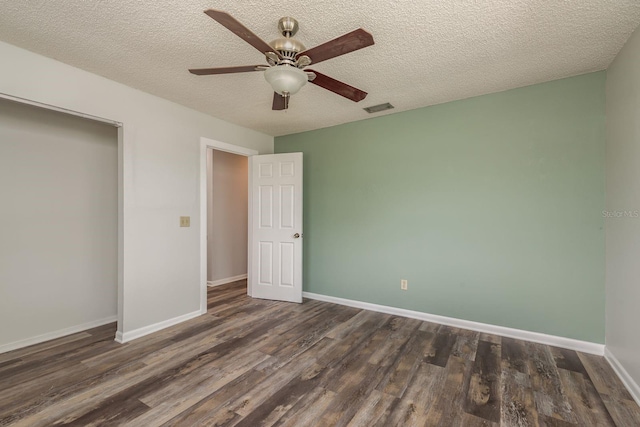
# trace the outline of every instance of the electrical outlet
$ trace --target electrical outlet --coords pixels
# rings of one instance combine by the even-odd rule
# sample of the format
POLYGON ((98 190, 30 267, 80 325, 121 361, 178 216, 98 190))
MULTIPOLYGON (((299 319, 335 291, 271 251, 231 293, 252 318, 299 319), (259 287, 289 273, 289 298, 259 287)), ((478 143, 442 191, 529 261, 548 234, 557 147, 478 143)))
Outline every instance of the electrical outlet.
POLYGON ((190 227, 190 216, 181 216, 180 219, 180 227, 190 227))
POLYGON ((407 290, 408 288, 408 281, 404 279, 402 279, 401 282, 401 290, 407 290))

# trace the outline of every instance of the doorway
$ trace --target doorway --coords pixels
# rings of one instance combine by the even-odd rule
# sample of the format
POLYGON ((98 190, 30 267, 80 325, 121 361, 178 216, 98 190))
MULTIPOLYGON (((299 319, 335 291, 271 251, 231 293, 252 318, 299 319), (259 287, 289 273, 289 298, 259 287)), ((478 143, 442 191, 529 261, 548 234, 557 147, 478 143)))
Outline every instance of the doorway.
POLYGON ((221 285, 247 279, 248 211, 248 157, 214 149, 207 147, 207 283, 209 287, 221 285))
POLYGON ((200 158, 200 180, 201 268, 200 272, 201 290, 201 313, 207 312, 207 293, 208 285, 215 286, 247 278, 247 250, 248 246, 247 221, 249 213, 248 180, 248 157, 259 154, 254 150, 202 137, 201 141, 200 158), (244 202, 233 192, 234 188, 243 194, 244 202), (224 201, 231 203, 231 208, 222 207, 224 201), (225 249, 225 244, 232 245, 231 251, 225 249), (238 188, 244 182, 244 192, 238 188), (212 185, 217 175, 216 187, 212 185), (245 212, 237 212, 244 206, 245 212), (244 232, 238 231, 242 225, 244 232), (244 179, 239 175, 244 172, 244 179), (237 218, 233 218, 235 212, 237 218))

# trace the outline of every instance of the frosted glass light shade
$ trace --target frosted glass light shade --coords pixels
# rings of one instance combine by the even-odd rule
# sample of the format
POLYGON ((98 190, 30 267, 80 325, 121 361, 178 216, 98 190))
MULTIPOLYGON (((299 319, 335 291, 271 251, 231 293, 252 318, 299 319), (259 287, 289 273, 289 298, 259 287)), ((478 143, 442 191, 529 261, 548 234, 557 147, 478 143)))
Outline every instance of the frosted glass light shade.
POLYGON ((264 72, 265 79, 272 87, 275 93, 282 95, 286 92, 290 95, 297 93, 301 87, 305 85, 308 79, 306 73, 295 67, 284 64, 267 68, 264 72))

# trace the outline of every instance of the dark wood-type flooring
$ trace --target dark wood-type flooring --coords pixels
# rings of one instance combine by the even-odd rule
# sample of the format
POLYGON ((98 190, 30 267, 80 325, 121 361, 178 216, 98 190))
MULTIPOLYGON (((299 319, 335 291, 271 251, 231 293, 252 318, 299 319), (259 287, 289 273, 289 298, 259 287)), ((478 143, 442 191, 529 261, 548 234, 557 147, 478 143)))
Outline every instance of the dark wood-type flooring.
POLYGON ((640 426, 640 410, 603 357, 414 320, 310 300, 301 305, 247 298, 245 281, 210 289, 208 314, 123 345, 113 342, 115 325, 109 325, 0 355, 0 425, 32 426, 91 425, 169 426, 447 426, 640 426))

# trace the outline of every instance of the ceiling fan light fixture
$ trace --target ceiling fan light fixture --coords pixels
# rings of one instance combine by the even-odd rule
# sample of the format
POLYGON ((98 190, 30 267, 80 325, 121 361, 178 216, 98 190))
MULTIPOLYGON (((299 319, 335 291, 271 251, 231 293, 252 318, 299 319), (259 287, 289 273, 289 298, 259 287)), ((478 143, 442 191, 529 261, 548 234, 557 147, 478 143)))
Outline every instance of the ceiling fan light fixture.
POLYGON ((306 73, 298 68, 287 64, 284 64, 271 67, 265 70, 264 75, 266 80, 272 87, 275 92, 283 96, 296 94, 307 82, 308 78, 306 73))

